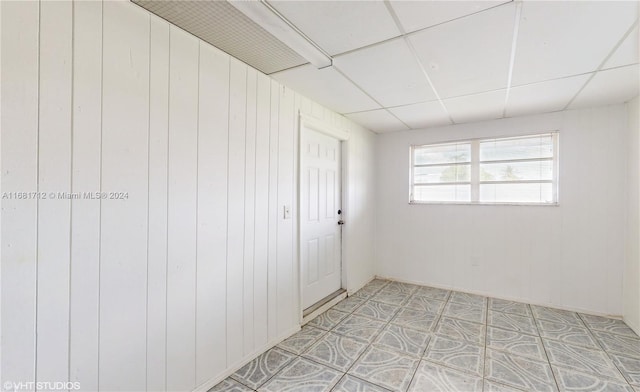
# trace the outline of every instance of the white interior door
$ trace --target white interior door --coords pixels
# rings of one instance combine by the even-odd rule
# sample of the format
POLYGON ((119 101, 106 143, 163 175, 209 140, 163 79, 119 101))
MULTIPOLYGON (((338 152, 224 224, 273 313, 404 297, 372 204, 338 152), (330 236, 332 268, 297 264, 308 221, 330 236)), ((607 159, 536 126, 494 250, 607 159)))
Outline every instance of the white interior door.
POLYGON ((301 190, 300 194, 301 266, 302 302, 304 310, 333 292, 341 288, 341 225, 339 225, 340 216, 337 211, 341 209, 341 171, 340 140, 304 127, 301 133, 301 190))

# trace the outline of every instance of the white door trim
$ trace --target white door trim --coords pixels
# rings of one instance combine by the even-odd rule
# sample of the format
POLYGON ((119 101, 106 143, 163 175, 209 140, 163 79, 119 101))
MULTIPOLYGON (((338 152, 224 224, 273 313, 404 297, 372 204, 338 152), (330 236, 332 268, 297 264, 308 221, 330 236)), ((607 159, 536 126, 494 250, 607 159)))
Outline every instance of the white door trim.
MULTIPOLYGON (((305 127, 335 138, 341 142, 341 198, 342 220, 348 215, 345 213, 348 191, 347 171, 348 163, 348 146, 349 132, 345 130, 337 128, 319 119, 300 112, 298 124, 297 157, 297 195, 296 199, 297 207, 296 211, 300 211, 301 206, 302 178, 302 171, 300 170, 302 163, 301 151, 302 137, 302 132, 305 127)), ((296 247, 296 256, 297 260, 296 265, 297 286, 298 291, 297 310, 299 324, 302 325, 303 319, 302 290, 302 268, 301 264, 302 260, 300 252, 301 248, 301 218, 298 212, 296 222, 296 232, 297 236, 296 247)), ((341 252, 341 274, 342 288, 347 288, 347 260, 345 256, 345 233, 343 229, 343 234, 341 240, 342 245, 341 252)))
POLYGON ((316 131, 327 135, 335 138, 341 141, 345 141, 349 139, 349 135, 348 131, 337 128, 325 123, 325 122, 314 117, 301 113, 300 114, 300 127, 299 132, 301 132, 304 126, 312 129, 316 131))

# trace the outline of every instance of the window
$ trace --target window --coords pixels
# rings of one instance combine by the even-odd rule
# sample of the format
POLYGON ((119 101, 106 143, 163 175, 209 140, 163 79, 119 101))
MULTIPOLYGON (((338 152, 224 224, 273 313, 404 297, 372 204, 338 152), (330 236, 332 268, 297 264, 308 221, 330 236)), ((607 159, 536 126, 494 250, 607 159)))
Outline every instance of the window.
POLYGON ((556 204, 558 200, 557 184, 558 162, 557 156, 558 136, 557 131, 543 134, 504 138, 478 139, 441 144, 411 146, 411 176, 410 203, 419 203, 442 202, 449 203, 512 204, 556 204))

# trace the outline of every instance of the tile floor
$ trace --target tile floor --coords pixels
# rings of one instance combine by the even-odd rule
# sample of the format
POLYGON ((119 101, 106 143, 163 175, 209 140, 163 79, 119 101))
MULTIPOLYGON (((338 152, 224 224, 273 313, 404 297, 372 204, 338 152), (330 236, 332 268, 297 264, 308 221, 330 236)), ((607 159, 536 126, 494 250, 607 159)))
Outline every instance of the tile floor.
POLYGON ((640 338, 620 320, 600 317, 428 287, 378 280, 374 280, 362 289, 307 324, 301 331, 255 359, 210 391, 265 391, 274 392, 297 391, 486 391, 621 391, 640 392, 640 338))

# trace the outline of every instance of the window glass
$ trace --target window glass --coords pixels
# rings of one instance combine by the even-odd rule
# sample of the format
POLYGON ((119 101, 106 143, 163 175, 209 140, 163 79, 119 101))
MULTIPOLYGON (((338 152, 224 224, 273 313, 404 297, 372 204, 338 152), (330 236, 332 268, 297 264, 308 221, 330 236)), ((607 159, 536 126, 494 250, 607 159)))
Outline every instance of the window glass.
POLYGON ((433 183, 468 182, 470 181, 470 165, 464 164, 459 165, 446 165, 438 166, 416 167, 414 173, 414 181, 416 184, 433 183))
POLYGON ((427 164, 436 164, 451 163, 470 162, 470 144, 466 143, 462 144, 457 143, 455 144, 440 145, 424 148, 417 147, 414 151, 414 164, 418 165, 427 164))
POLYGON ((452 143, 412 146, 411 168, 410 201, 414 203, 446 202, 553 204, 557 203, 557 180, 558 162, 557 158, 558 132, 518 137, 467 140, 452 143))
POLYGON ((436 185, 434 186, 416 186, 415 188, 416 196, 421 200, 431 200, 443 202, 470 202, 470 185, 436 185))

